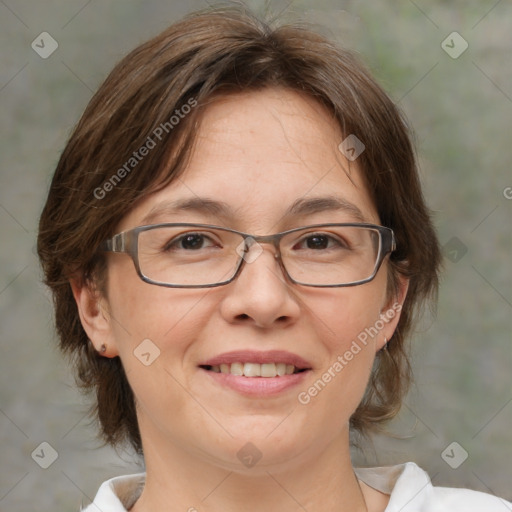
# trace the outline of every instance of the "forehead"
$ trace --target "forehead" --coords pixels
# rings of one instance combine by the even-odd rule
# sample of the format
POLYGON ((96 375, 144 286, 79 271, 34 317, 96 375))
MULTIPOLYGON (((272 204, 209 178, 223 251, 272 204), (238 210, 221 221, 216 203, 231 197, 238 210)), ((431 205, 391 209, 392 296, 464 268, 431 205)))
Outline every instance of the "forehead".
POLYGON ((204 110, 187 167, 179 178, 138 205, 123 224, 124 229, 142 223, 190 221, 193 213, 201 221, 229 223, 232 228, 259 230, 265 233, 290 226, 276 226, 280 222, 294 222, 293 216, 304 223, 315 210, 306 206, 315 203, 326 211, 330 208, 338 210, 336 219, 326 217, 314 219, 320 222, 379 221, 356 161, 348 162, 338 148, 343 136, 337 123, 323 106, 310 98, 286 89, 266 89, 260 91, 235 94, 217 98, 204 110))

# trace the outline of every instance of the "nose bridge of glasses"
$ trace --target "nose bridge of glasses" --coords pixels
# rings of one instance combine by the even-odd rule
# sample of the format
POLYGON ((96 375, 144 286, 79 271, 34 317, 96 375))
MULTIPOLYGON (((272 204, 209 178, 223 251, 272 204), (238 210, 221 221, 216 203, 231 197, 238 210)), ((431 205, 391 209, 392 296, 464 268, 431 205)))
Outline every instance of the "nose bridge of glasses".
POLYGON ((245 263, 251 264, 261 257, 264 252, 264 245, 272 245, 269 249, 273 252, 274 260, 278 265, 285 276, 287 275, 287 272, 282 261, 279 245, 282 235, 278 234, 273 235, 264 235, 260 236, 256 235, 245 235, 242 243, 237 247, 237 252, 240 257, 239 265, 237 270, 236 275, 240 272, 245 263))
POLYGON ((281 238, 281 234, 276 234, 272 235, 260 235, 262 236, 254 235, 249 235, 245 237, 244 242, 249 251, 253 245, 257 245, 260 253, 263 251, 263 247, 258 247, 262 244, 271 244, 274 248, 274 257, 279 259, 279 254, 280 252, 279 247, 279 243, 281 238))

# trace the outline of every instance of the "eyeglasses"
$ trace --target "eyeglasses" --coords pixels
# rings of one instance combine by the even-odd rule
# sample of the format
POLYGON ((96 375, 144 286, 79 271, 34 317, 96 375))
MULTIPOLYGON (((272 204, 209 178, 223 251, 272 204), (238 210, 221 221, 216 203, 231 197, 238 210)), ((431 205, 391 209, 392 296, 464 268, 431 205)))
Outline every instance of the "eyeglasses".
POLYGON ((391 228, 365 223, 335 223, 306 226, 266 236, 255 236, 224 227, 205 224, 179 223, 160 224, 141 226, 115 235, 101 244, 100 250, 129 254, 141 279, 148 283, 160 286, 182 288, 201 288, 221 286, 230 283, 240 274, 244 263, 251 263, 264 251, 260 244, 272 244, 275 249, 275 256, 285 276, 295 284, 316 287, 332 287, 353 286, 372 281, 387 254, 395 251, 395 238, 391 228))

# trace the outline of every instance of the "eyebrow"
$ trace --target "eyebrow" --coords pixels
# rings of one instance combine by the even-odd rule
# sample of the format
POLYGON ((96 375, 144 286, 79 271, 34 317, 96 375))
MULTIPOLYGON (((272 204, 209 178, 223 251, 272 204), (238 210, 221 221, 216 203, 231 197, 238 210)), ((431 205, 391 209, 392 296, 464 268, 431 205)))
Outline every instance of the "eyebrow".
MULTIPOLYGON (((155 206, 142 220, 142 224, 150 224, 159 217, 174 215, 185 212, 192 212, 229 221, 236 217, 236 213, 227 203, 209 198, 205 197, 193 197, 172 201, 165 201, 155 206)), ((347 213, 359 222, 369 222, 360 209, 354 204, 342 198, 334 196, 321 196, 323 197, 305 198, 300 198, 295 201, 284 214, 283 218, 296 217, 302 217, 319 213, 334 211, 347 213)))

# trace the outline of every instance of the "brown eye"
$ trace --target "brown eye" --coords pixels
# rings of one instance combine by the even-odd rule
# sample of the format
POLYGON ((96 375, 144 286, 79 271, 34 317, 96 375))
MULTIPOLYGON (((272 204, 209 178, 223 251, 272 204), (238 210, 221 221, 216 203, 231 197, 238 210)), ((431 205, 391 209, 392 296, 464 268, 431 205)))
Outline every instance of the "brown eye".
POLYGON ((205 244, 210 239, 203 234, 195 233, 187 233, 171 240, 165 245, 163 249, 164 251, 189 250, 197 250, 205 248, 205 244))
POLYGON ((347 244, 330 235, 321 233, 315 233, 305 237, 301 240, 298 243, 293 249, 300 249, 321 250, 337 248, 347 248, 347 244))
POLYGON ((328 237, 327 237, 323 235, 313 235, 315 236, 311 236, 306 239, 307 243, 307 248, 312 249, 324 249, 328 247, 329 243, 328 237))

